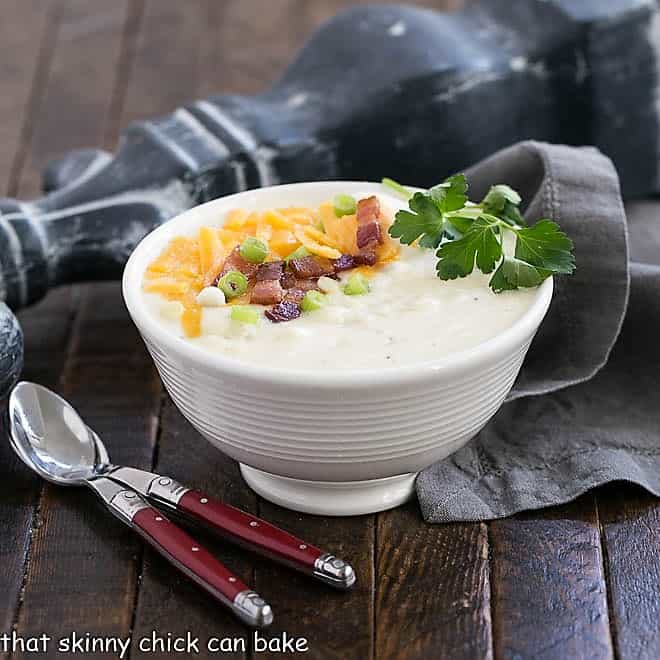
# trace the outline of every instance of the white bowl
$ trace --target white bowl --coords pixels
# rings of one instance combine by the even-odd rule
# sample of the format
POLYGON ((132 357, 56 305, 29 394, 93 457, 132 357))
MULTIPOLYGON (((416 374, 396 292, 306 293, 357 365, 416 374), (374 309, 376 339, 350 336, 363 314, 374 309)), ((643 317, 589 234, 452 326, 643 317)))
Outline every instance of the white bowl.
POLYGON ((123 293, 127 307, 152 356, 168 392, 185 417, 214 445, 239 462, 246 482, 264 498, 295 510, 326 515, 353 515, 383 510, 403 503, 413 492, 415 473, 454 452, 476 434, 497 411, 514 382, 528 347, 549 306, 553 288, 551 277, 543 283, 523 317, 505 331, 469 350, 461 351, 448 358, 410 366, 383 369, 334 371, 323 373, 306 370, 257 367, 220 354, 214 354, 170 333, 148 312, 141 298, 143 271, 174 235, 191 235, 201 225, 219 225, 226 211, 232 208, 256 209, 292 205, 315 206, 339 193, 384 192, 380 184, 346 181, 293 184, 253 190, 221 198, 188 210, 150 233, 132 253, 123 275, 123 293))

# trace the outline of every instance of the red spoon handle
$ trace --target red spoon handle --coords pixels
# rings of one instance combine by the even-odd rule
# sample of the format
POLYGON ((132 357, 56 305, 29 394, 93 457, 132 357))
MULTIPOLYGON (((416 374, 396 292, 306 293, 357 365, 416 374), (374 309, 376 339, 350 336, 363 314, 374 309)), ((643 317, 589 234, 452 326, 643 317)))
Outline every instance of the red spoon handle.
POLYGON ((159 511, 151 507, 145 507, 136 512, 131 522, 144 539, 169 561, 213 596, 232 609, 237 616, 250 625, 259 626, 268 625, 272 617, 269 606, 253 591, 226 567, 184 531, 169 520, 159 511))
POLYGON ((351 566, 339 558, 318 548, 255 516, 223 503, 199 491, 189 489, 170 477, 127 467, 116 467, 107 474, 110 479, 135 490, 154 503, 193 521, 201 522, 207 527, 232 541, 317 578, 337 588, 348 589, 355 583, 355 574, 351 566))
POLYGON ((199 491, 188 490, 178 499, 177 511, 202 522, 208 527, 220 533, 236 543, 308 574, 313 575, 334 586, 345 589, 353 585, 355 578, 351 567, 342 560, 324 552, 315 546, 257 517, 219 501, 199 491))
POLYGON ((177 508, 186 514, 205 523, 209 527, 229 537, 236 542, 279 561, 288 563, 305 572, 313 573, 315 562, 322 553, 320 549, 259 518, 210 497, 196 490, 188 490, 179 501, 177 508))

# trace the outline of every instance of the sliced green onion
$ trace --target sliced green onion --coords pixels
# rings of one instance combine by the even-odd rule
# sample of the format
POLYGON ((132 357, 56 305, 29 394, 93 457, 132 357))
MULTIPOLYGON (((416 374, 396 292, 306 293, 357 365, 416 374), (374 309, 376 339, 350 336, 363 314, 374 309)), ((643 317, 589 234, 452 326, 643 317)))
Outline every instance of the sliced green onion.
POLYGON ((260 313, 259 309, 253 306, 247 305, 232 305, 230 316, 232 320, 242 323, 251 324, 257 324, 259 319, 260 313))
POLYGON ((401 184, 397 182, 390 178, 385 177, 381 181, 382 185, 386 186, 407 200, 412 196, 413 192, 401 184))
POLYGON ((310 252, 303 246, 300 246, 285 258, 285 262, 287 263, 291 260, 296 259, 300 259, 305 257, 310 256, 310 252))
POLYGON ((370 291, 370 287, 368 279, 360 273, 355 273, 349 277, 343 289, 346 295, 364 295, 370 291))
POLYGON ((241 257, 251 263, 258 264, 263 262, 266 258, 268 254, 268 246, 263 242, 255 237, 249 236, 244 240, 239 249, 241 257))
POLYGON ((347 194, 338 194, 333 199, 334 212, 337 217, 341 217, 346 215, 350 215, 356 212, 357 206, 356 200, 351 196, 347 194))
POLYGON ((239 271, 233 270, 228 272, 219 279, 217 286, 225 295, 226 299, 230 299, 243 294, 247 291, 248 281, 244 274, 239 271))
POLYGON ((304 312, 311 312, 322 308, 325 304, 326 300, 326 296, 319 291, 311 290, 306 292, 300 304, 301 310, 304 312))

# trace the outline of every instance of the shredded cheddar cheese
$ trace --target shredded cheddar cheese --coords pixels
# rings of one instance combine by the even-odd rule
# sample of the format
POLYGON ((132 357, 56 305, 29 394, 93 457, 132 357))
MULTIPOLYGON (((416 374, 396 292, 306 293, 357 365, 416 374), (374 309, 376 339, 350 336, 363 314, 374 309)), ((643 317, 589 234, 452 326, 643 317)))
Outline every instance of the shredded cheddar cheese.
MULTIPOLYGON (((249 236, 255 237, 267 244, 269 251, 266 261, 276 261, 284 258, 303 245, 311 254, 330 259, 338 259, 344 254, 358 255, 356 240, 357 220, 355 215, 336 217, 331 203, 322 203, 319 208, 293 207, 267 210, 263 212, 251 212, 241 209, 235 209, 228 212, 221 227, 201 227, 194 237, 177 237, 171 240, 161 253, 146 269, 143 286, 145 291, 159 294, 167 300, 182 303, 181 325, 187 337, 195 337, 201 334, 202 309, 196 298, 202 289, 215 283, 229 254, 249 236)), ((393 260, 398 254, 398 246, 385 234, 384 243, 377 248, 378 262, 393 260)), ((227 304, 244 304, 250 301, 250 291, 243 295, 233 299, 227 304)))

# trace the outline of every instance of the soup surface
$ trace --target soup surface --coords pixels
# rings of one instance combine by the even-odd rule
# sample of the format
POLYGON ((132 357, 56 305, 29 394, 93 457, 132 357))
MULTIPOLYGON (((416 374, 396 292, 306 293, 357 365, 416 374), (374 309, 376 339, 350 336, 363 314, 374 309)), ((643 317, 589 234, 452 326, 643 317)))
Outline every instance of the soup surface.
MULTIPOLYGON (((152 315, 170 332, 208 351, 262 366, 317 370, 385 368, 439 360, 456 352, 473 347, 501 333, 522 316, 537 295, 537 289, 523 289, 495 294, 488 287, 489 277, 475 271, 471 276, 451 281, 441 281, 435 274, 436 259, 432 250, 400 245, 386 236, 386 230, 396 211, 406 203, 386 194, 378 195, 384 236, 375 248, 380 259, 372 266, 363 265, 316 279, 311 300, 319 304, 302 306, 299 316, 285 322, 273 322, 266 313, 278 306, 250 305, 250 290, 231 299, 216 296, 214 289, 223 270, 223 264, 243 237, 224 234, 226 243, 217 248, 217 254, 195 252, 195 248, 169 251, 169 262, 161 255, 153 272, 146 272, 143 293, 144 302, 152 315), (186 276, 187 288, 165 271, 165 262, 179 265, 186 276), (194 268, 196 258, 204 263, 207 270, 194 268), (357 279, 368 290, 353 287, 357 279), (218 277, 207 275, 210 268, 218 277)), ((319 210, 310 210, 310 232, 320 254, 312 256, 321 260, 336 260, 337 253, 356 252, 356 246, 342 244, 342 235, 330 232, 332 241, 314 233, 319 210), (316 245, 336 252, 322 252, 316 245)), ((293 237, 288 244, 283 233, 273 242, 273 228, 263 224, 251 234, 262 237, 269 248, 268 262, 286 259, 286 254, 302 247, 293 237)), ((328 206, 321 205, 321 230, 344 226, 329 219, 328 206)), ((338 220, 355 223, 355 213, 338 220)), ((234 213, 229 226, 241 227, 234 213)), ((217 218, 219 228, 228 218, 217 218)))

